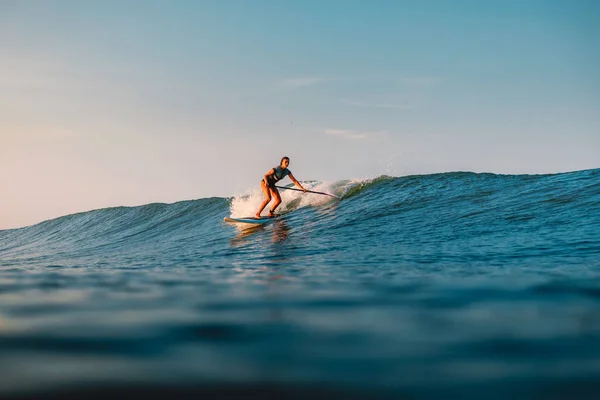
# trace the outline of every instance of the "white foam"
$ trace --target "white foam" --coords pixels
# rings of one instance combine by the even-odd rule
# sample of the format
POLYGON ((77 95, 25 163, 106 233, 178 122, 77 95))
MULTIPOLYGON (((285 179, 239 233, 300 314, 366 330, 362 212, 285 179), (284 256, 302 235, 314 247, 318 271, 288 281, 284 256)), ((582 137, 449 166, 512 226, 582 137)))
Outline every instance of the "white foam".
MULTIPOLYGON (((310 206, 320 206, 337 200, 329 196, 311 193, 305 193, 293 190, 279 189, 282 201, 281 205, 278 207, 277 212, 288 212, 300 208, 310 206)), ((254 216, 264 198, 264 195, 259 185, 255 186, 257 187, 245 193, 233 197, 230 207, 231 217, 236 218, 243 217, 254 216)), ((324 192, 340 196, 347 191, 346 184, 340 185, 341 182, 302 182, 302 186, 308 190, 324 192)), ((263 211, 261 215, 266 215, 274 200, 273 198, 263 211)))

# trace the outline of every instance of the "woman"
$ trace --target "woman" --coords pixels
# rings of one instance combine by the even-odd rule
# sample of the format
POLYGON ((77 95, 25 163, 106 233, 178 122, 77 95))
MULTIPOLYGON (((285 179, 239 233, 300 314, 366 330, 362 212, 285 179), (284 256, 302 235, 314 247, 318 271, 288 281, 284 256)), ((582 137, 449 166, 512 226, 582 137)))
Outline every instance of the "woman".
POLYGON ((275 201, 269 211, 269 217, 275 216, 274 212, 281 202, 281 197, 275 184, 286 176, 289 176, 292 181, 297 187, 306 192, 306 190, 294 177, 289 169, 286 168, 289 166, 289 157, 283 157, 281 160, 280 165, 273 168, 266 174, 261 182, 261 187, 266 199, 261 204, 255 216, 257 218, 261 218, 261 213, 266 206, 271 200, 271 196, 275 196, 275 201))

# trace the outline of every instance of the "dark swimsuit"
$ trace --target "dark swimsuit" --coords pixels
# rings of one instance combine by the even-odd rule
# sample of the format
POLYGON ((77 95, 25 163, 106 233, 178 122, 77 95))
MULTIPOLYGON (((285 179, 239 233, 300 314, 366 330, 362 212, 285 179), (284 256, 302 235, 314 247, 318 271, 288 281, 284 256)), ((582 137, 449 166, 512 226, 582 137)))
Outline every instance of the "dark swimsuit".
POLYGON ((276 166, 275 168, 274 166, 275 173, 267 176, 266 185, 269 187, 274 187, 277 182, 282 179, 286 176, 290 174, 291 172, 290 170, 286 168, 282 168, 281 166, 276 166))

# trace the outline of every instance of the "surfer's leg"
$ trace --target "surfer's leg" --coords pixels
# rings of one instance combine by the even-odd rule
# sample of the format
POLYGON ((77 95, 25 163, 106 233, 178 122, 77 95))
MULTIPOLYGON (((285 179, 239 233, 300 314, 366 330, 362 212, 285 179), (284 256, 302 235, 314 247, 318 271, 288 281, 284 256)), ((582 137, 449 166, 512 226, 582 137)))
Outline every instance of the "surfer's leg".
POLYGON ((271 188, 270 190, 271 194, 275 197, 275 201, 272 206, 269 212, 271 217, 272 215, 273 217, 276 208, 280 205, 281 201, 282 201, 279 193, 277 189, 275 188, 271 188))
POLYGON ((266 185, 264 181, 261 181, 261 188, 265 196, 265 199, 261 204, 256 214, 255 215, 256 218, 261 218, 260 214, 266 206, 271 200, 271 194, 269 189, 266 185))

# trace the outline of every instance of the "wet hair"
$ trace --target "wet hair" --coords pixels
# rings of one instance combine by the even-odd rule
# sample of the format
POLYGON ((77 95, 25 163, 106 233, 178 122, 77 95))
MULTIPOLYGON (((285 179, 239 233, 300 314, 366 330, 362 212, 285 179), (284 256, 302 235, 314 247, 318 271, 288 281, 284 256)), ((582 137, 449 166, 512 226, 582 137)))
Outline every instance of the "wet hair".
POLYGON ((280 162, 280 166, 282 164, 284 160, 287 160, 289 163, 290 158, 289 160, 289 157, 286 156, 282 158, 280 162))

